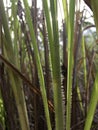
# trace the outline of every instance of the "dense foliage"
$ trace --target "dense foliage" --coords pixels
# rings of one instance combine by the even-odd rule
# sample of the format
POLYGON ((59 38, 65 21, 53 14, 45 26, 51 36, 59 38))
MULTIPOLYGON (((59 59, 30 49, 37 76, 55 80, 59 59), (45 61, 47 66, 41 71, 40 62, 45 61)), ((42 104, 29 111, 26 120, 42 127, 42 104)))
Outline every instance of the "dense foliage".
POLYGON ((97 10, 98 2, 95 0, 95 3, 91 0, 91 4, 88 0, 84 0, 92 10, 92 11, 84 4, 82 0, 61 0, 63 1, 57 0, 30 0, 32 1, 24 0, 12 0, 6 1, 0 0, 0 130, 66 130, 93 130, 98 129, 98 111, 97 107, 98 97, 98 70, 97 66, 98 62, 98 43, 96 30, 98 29, 97 20, 98 11, 97 10), (94 25, 93 18, 93 13, 94 15, 95 24, 94 25), (95 28, 96 23, 96 29, 95 28))

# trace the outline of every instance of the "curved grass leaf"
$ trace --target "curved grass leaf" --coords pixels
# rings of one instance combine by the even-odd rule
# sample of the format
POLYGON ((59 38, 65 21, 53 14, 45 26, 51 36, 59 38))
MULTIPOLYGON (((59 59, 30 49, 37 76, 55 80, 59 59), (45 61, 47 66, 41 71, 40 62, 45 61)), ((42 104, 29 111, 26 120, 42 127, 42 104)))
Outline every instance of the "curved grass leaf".
POLYGON ((86 120, 84 130, 90 130, 93 119, 95 111, 98 101, 98 72, 97 72, 95 81, 92 92, 90 103, 88 109, 87 117, 86 120))

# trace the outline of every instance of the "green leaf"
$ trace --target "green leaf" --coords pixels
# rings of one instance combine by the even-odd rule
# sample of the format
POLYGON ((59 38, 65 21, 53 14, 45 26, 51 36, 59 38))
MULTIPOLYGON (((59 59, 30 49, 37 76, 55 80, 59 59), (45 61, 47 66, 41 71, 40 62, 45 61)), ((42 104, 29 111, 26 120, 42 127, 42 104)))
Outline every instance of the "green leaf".
POLYGON ((93 119, 96 108, 98 101, 98 72, 97 72, 95 81, 92 92, 90 103, 88 109, 87 116, 85 124, 84 130, 90 130, 93 119))

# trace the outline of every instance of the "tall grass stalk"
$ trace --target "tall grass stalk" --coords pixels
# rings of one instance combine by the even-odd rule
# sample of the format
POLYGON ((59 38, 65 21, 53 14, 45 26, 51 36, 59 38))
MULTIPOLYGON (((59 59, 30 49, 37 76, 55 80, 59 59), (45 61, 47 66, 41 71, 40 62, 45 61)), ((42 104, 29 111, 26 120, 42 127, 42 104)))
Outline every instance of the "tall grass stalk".
POLYGON ((48 107, 47 98, 45 87, 45 85, 43 73, 41 63, 40 57, 39 53, 36 39, 34 31, 34 26, 33 28, 32 20, 31 16, 30 11, 27 0, 23 0, 24 5, 25 7, 26 19, 30 32, 32 44, 33 44, 34 52, 35 57, 38 71, 38 74, 40 82, 41 87, 40 88, 41 92, 44 105, 46 118, 47 122, 48 130, 49 130, 53 129, 51 127, 50 118, 49 111, 48 107))
MULTIPOLYGON (((10 81, 11 85, 15 98, 18 112, 20 124, 22 130, 29 130, 28 118, 27 114, 25 101, 24 99, 24 95, 21 82, 17 75, 13 75, 15 74, 10 70, 7 70, 9 76, 11 80, 10 81), (17 80, 17 84, 16 82, 17 80)), ((0 10, 2 19, 2 23, 4 31, 5 36, 4 45, 4 52, 5 56, 9 61, 15 65, 17 65, 15 64, 19 61, 16 61, 14 52, 13 47, 12 38, 11 40, 10 32, 8 26, 7 20, 4 8, 4 5, 2 0, 0 0, 0 10)))
POLYGON ((13 25, 14 37, 14 41, 13 39, 14 45, 14 49, 13 47, 15 54, 14 53, 15 57, 15 58, 17 62, 17 66, 19 69, 18 65, 19 67, 19 63, 18 60, 19 62, 18 55, 18 46, 17 41, 18 37, 17 32, 18 25, 17 14, 17 7, 16 2, 17 4, 18 0, 12 0, 12 11, 13 21, 13 25))
POLYGON ((66 25, 66 29, 68 32, 68 27, 67 29, 68 25, 67 27, 68 23, 68 3, 67 2, 69 1, 65 0, 62 0, 64 13, 64 18, 66 25))
POLYGON ((83 68, 84 72, 84 78, 85 88, 86 90, 87 84, 87 74, 86 61, 86 56, 85 47, 84 36, 82 39, 82 49, 83 61, 83 66, 84 70, 83 68))
POLYGON ((70 130, 71 120, 71 109, 72 95, 72 82, 73 76, 72 78, 73 72, 73 47, 74 33, 74 21, 75 7, 75 0, 71 1, 73 0, 70 0, 69 3, 69 7, 68 22, 68 68, 67 83, 67 104, 66 109, 67 107, 66 111, 67 109, 66 118, 66 130, 70 130))
POLYGON ((57 0, 51 0, 49 1, 50 5, 50 10, 52 18, 52 23, 50 18, 49 7, 48 2, 47 0, 43 0, 43 5, 46 18, 47 29, 48 33, 49 43, 50 48, 51 60, 52 68, 53 82, 54 102, 55 116, 56 130, 61 130, 61 129, 63 130, 64 128, 63 113, 62 102, 61 89, 61 85, 60 68, 60 60, 59 47, 59 43, 58 26, 58 20, 57 16, 58 16, 57 4, 57 0))
MULTIPOLYGON (((77 92, 79 101, 82 101, 81 91, 80 90, 79 86, 77 86, 77 92)), ((83 106, 82 102, 79 103, 80 107, 81 110, 84 116, 84 113, 85 115, 83 106)))
POLYGON ((97 34, 98 36, 98 1, 96 0, 92 1, 94 0, 91 0, 91 5, 94 16, 95 24, 96 24, 97 34))

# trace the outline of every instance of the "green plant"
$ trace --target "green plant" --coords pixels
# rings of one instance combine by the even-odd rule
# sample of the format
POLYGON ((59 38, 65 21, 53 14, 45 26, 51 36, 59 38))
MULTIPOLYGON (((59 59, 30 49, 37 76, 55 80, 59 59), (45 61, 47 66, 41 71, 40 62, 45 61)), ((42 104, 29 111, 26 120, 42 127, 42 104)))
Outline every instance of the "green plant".
MULTIPOLYGON (((86 41, 84 35, 82 31, 84 17, 83 12, 81 13, 78 7, 77 1, 73 0, 62 0, 64 17, 63 24, 63 29, 61 29, 61 33, 60 35, 58 13, 59 9, 57 0, 42 0, 42 6, 43 10, 37 9, 37 0, 32 1, 32 6, 30 7, 27 0, 23 0, 23 8, 20 1, 16 0, 10 0, 11 4, 10 11, 7 12, 3 3, 3 0, 0 0, 0 14, 2 25, 0 22, 0 47, 1 51, 0 56, 0 87, 2 95, 2 99, 0 101, 4 101, 5 112, 7 117, 9 117, 9 112, 12 112, 11 117, 14 121, 8 125, 4 126, 9 129, 13 129, 13 124, 19 124, 19 129, 24 130, 30 130, 30 127, 35 130, 40 129, 40 124, 42 125, 42 129, 46 129, 50 130, 54 129, 59 130, 81 129, 90 130, 97 104, 98 98, 97 94, 98 76, 94 69, 95 58, 92 52, 94 48, 92 46, 89 50, 86 45, 86 41), (13 106, 9 109, 5 108, 8 104, 13 106), (63 49, 63 54, 66 58, 62 58, 62 51, 63 49), (7 93, 4 93, 5 89, 7 90, 7 93), (37 16, 38 11, 41 13, 37 16), (15 101, 13 105, 11 101, 15 101), (49 80, 46 80, 48 76, 49 80), (83 125, 80 125, 82 121, 83 125), (19 121, 17 123, 17 118, 19 121), (86 122, 85 120, 86 115, 86 122)), ((92 0, 91 3, 97 30, 98 30, 97 19, 97 0, 95 2, 92 0)), ((6 120, 2 118, 3 116, 1 111, 1 122, 6 122, 6 120)), ((2 102, 0 102, 1 106, 1 110, 3 109, 2 102)), ((86 25, 91 26, 88 22, 86 25)), ((94 36, 94 41, 96 41, 95 38, 94 36)), ((89 41, 91 42, 91 38, 89 41)))

